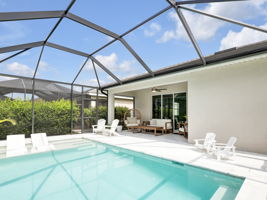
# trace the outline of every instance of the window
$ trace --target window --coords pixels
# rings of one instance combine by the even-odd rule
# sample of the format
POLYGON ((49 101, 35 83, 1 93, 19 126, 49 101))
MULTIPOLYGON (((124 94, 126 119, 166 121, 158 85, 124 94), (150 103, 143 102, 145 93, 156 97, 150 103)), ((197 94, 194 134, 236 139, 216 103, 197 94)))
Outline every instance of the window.
POLYGON ((157 96, 153 96, 152 99, 152 108, 153 106, 152 111, 152 118, 159 119, 161 118, 161 96, 159 95, 157 96))

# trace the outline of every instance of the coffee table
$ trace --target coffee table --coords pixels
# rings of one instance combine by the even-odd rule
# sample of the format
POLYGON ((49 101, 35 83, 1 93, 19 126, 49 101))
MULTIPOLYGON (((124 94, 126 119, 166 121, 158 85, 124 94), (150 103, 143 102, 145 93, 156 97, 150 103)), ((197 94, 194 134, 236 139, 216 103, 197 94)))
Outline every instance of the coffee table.
POLYGON ((154 134, 156 137, 157 135, 158 137, 157 132, 159 129, 162 133, 163 134, 164 134, 164 130, 163 127, 151 126, 138 126, 138 129, 139 127, 142 131, 145 130, 154 130, 154 134))
POLYGON ((128 126, 127 128, 133 132, 133 133, 137 133, 142 131, 141 130, 140 126, 128 126), (139 132, 139 130, 140 130, 140 131, 139 132))

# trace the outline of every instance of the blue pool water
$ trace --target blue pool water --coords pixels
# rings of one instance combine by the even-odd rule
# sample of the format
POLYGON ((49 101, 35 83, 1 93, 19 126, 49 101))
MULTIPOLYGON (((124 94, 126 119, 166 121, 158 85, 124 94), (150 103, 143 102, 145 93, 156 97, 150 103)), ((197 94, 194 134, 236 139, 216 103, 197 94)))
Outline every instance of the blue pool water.
POLYGON ((77 200, 81 199, 100 200, 169 200, 184 199, 189 200, 212 199, 225 199, 230 200, 235 198, 243 182, 243 179, 222 174, 158 158, 94 142, 90 142, 85 146, 63 150, 3 159, 0 160, 0 200, 25 200, 31 199, 54 200, 77 200))

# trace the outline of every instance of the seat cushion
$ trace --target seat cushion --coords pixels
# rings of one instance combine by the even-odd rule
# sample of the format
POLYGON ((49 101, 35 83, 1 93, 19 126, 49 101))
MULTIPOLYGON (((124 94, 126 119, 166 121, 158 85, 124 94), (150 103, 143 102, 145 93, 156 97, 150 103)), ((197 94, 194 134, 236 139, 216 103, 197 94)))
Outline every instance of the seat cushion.
POLYGON ((137 120, 136 117, 127 117, 128 124, 137 124, 137 120))
POLYGON ((134 126, 138 126, 138 124, 136 123, 134 124, 127 124, 127 127, 134 126))
POLYGON ((150 119, 150 125, 152 126, 156 126, 157 124, 157 120, 156 119, 152 119, 151 121, 150 119))
MULTIPOLYGON (((165 128, 165 124, 168 122, 171 122, 171 119, 157 119, 157 126, 159 126, 165 128)), ((167 129, 171 129, 172 127, 171 123, 168 123, 167 125, 167 129)))

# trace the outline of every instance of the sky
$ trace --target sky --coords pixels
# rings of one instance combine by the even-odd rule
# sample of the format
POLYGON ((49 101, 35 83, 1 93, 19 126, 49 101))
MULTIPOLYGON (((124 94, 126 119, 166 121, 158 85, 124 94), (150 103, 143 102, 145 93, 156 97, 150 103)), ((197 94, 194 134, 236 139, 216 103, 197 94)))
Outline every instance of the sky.
MULTIPOLYGON (((127 35, 124 38, 151 69, 155 70, 199 58, 174 10, 171 9, 127 35)), ((101 0, 77 0, 70 12, 88 20, 116 33, 121 34, 169 5, 165 0, 101 0)), ((267 40, 267 34, 198 14, 183 10, 182 11, 204 55, 209 55, 221 50, 267 40)), ((228 2, 192 5, 186 6, 196 9, 237 20, 267 29, 267 0, 252 0, 241 2, 228 2)), ((68 19, 64 19, 48 41, 84 52, 90 53, 109 42, 112 38, 68 19)), ((36 75, 37 78, 67 82, 72 82, 77 73, 83 64, 86 58, 51 48, 46 46, 36 75)), ((0 22, 0 48, 2 47, 44 40, 59 19, 44 19, 38 20, 0 22)), ((144 68, 120 42, 116 42, 94 55, 96 58, 119 78, 122 79, 146 73, 144 68)), ((0 12, 41 11, 66 9, 70 0, 0 0, 0 12)), ((41 49, 39 46, 0 64, 0 73, 19 75, 30 77, 33 75, 41 49)), ((75 83, 97 86, 97 80, 90 59, 81 72, 75 83)), ((101 85, 116 82, 96 64, 96 69, 101 85)), ((0 59, 7 57, 15 52, 0 54, 0 59)), ((0 81, 8 78, 1 77, 0 76, 0 81)))

